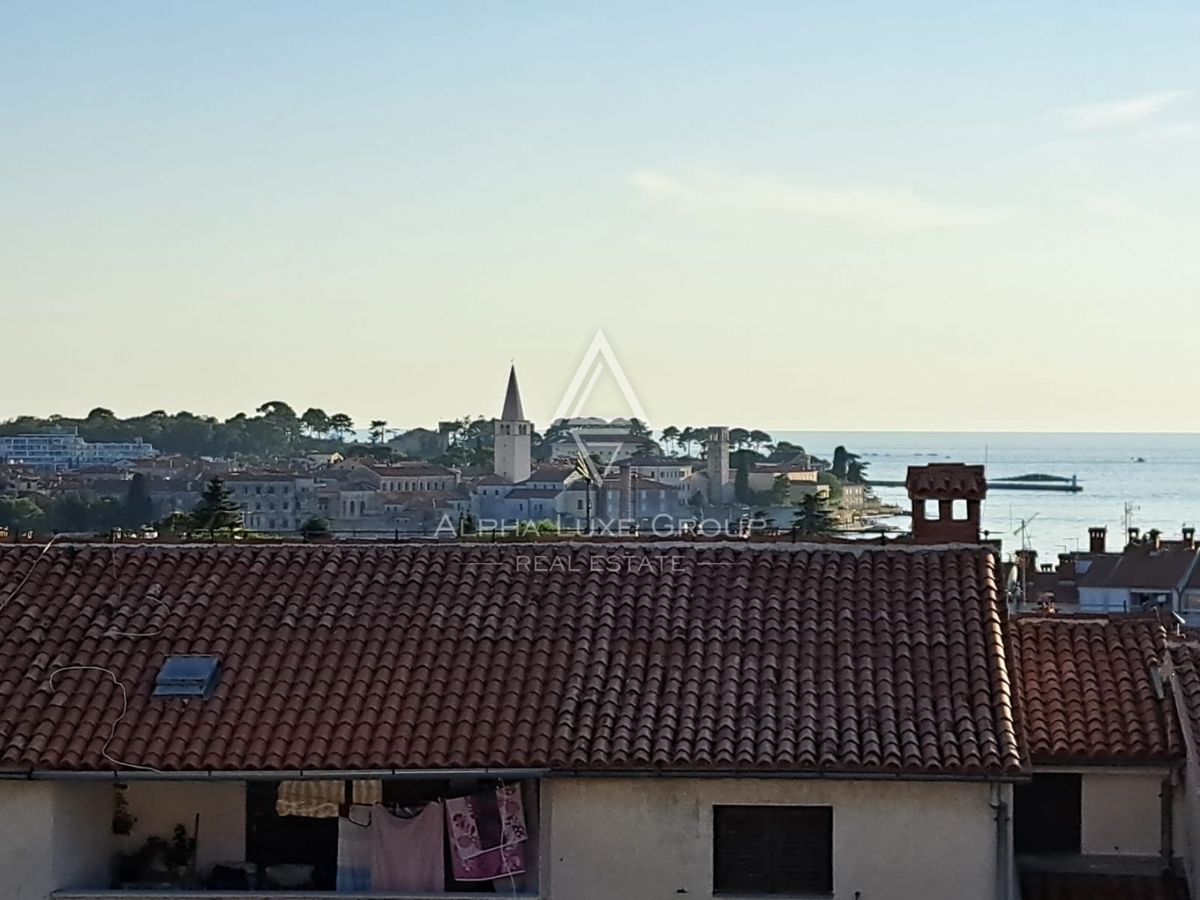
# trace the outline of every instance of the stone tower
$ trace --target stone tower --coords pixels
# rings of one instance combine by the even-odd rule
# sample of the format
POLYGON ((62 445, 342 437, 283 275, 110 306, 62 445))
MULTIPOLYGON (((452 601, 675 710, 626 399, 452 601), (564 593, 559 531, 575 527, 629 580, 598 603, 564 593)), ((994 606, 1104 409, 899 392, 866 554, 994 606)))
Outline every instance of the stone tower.
POLYGON ((501 417, 495 423, 494 450, 494 473, 511 483, 522 482, 531 476, 531 451, 532 429, 531 423, 525 419, 514 365, 511 369, 501 417))
POLYGON ((706 470, 709 488, 707 500, 711 505, 721 505, 731 502, 733 497, 733 482, 730 470, 730 445, 728 428, 721 426, 709 426, 706 448, 706 470))

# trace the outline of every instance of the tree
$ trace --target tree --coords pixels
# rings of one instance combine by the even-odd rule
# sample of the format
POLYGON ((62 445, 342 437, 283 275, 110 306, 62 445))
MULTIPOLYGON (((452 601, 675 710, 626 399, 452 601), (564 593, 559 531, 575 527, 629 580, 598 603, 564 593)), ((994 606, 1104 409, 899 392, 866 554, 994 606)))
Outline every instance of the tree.
POLYGON ((45 513, 34 501, 28 498, 20 498, 0 497, 0 527, 6 527, 19 532, 37 530, 45 522, 45 513))
POLYGON ((801 505, 795 514, 792 529, 795 534, 806 536, 827 536, 833 534, 835 530, 832 515, 825 499, 815 493, 805 496, 801 505))
POLYGON ((371 420, 369 428, 369 439, 372 444, 379 444, 383 442, 387 429, 387 420, 371 420))
POLYGON ((733 428, 729 430, 729 439, 731 443, 740 448, 744 446, 749 441, 750 433, 746 428, 733 428))
POLYGON ((684 444, 687 455, 691 455, 691 446, 693 443, 698 444, 702 443, 707 433, 706 429, 697 428, 689 426, 680 431, 679 440, 684 444))
POLYGON ((337 436, 338 440, 344 440, 345 436, 353 430, 354 424, 350 416, 344 413, 337 413, 330 416, 330 430, 337 436))
POLYGON ((331 523, 326 519, 319 517, 312 517, 303 523, 299 530, 301 535, 307 540, 320 540, 332 537, 331 523))
POLYGON ((242 519, 240 507, 232 499, 233 494, 219 477, 214 477, 202 492, 200 501, 191 514, 192 529, 199 532, 206 532, 214 538, 218 532, 225 531, 231 535, 241 529, 242 519))
POLYGON ((790 496, 790 482, 787 475, 779 474, 774 477, 770 494, 770 505, 775 506, 782 506, 786 504, 790 496))
POLYGON ((153 521, 154 513, 153 503, 150 494, 146 477, 139 472, 133 476, 123 506, 122 517, 125 527, 136 529, 148 525, 153 521))
POLYGON ((650 437, 651 431, 646 424, 636 417, 629 420, 628 430, 630 435, 641 437, 650 437))
POLYGON ((864 462, 856 458, 849 463, 847 470, 846 482, 858 484, 867 484, 866 471, 870 462, 864 462))
POLYGON ((736 500, 741 503, 752 503, 753 499, 749 484, 750 460, 744 455, 738 455, 734 486, 736 500))
POLYGON ((754 429, 749 432, 749 441, 756 451, 760 449, 762 445, 771 443, 771 435, 762 430, 754 429))
POLYGON ((312 435, 317 436, 325 435, 329 433, 331 429, 331 417, 322 410, 318 408, 308 408, 301 417, 300 421, 312 435))
POLYGON ((661 437, 664 444, 668 447, 676 447, 681 434, 680 429, 675 426, 668 426, 662 430, 661 437))
POLYGON ((840 445, 835 448, 831 469, 831 473, 837 478, 842 481, 847 481, 849 468, 850 464, 858 460, 859 455, 849 452, 844 446, 840 445))

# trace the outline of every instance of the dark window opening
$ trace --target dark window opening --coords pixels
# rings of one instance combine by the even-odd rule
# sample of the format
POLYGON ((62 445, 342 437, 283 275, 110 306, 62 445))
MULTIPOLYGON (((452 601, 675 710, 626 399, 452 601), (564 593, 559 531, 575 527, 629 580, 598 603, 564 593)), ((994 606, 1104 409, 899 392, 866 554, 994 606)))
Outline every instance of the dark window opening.
POLYGON ((1082 817, 1081 812, 1081 776, 1077 774, 1035 774, 1029 783, 1015 785, 1013 806, 1014 848, 1017 854, 1079 854, 1081 850, 1082 817))
MULTIPOLYGON (((312 865, 312 880, 300 889, 314 891, 335 891, 337 882, 338 817, 320 818, 295 815, 278 815, 278 783, 273 781, 247 781, 246 786, 246 859, 263 874, 270 865, 312 865)), ((497 786, 497 782, 400 779, 382 779, 384 807, 405 807, 467 794, 497 786)), ((510 893, 515 888, 518 894, 536 890, 537 850, 533 844, 526 847, 526 874, 516 882, 459 882, 454 877, 448 836, 443 832, 443 853, 446 893, 510 893)), ((537 800, 525 793, 525 819, 531 842, 537 833, 537 800)), ((351 798, 350 782, 346 782, 346 800, 351 798)))
POLYGON ((714 810, 714 850, 713 885, 715 893, 739 893, 773 895, 833 894, 832 832, 833 828, 833 807, 799 806, 716 806, 714 810))

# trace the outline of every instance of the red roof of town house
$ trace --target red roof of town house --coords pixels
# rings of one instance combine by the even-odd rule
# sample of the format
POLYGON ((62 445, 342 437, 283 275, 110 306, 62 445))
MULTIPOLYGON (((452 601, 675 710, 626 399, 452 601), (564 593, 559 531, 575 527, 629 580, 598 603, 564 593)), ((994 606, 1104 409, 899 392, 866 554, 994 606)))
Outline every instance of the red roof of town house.
POLYGON ((1183 724, 1188 731, 1196 748, 1200 748, 1200 643, 1197 643, 1198 634, 1196 629, 1186 629, 1181 640, 1173 641, 1170 648, 1172 680, 1172 688, 1183 724))
POLYGON ((1023 873, 1020 879, 1022 900, 1190 900, 1185 878, 1148 875, 1131 875, 1080 873, 1046 873, 1023 873))
POLYGON ((566 770, 823 771, 1005 776, 1023 771, 1004 656, 1003 603, 997 594, 994 557, 984 548, 708 543, 413 544, 393 545, 72 545, 0 547, 0 769, 111 769, 113 760, 168 770, 251 770, 526 767, 566 770), (165 655, 212 654, 222 661, 220 683, 210 700, 152 699, 150 695, 165 655))
POLYGON ((1180 758, 1185 754, 1179 722, 1165 683, 1160 694, 1153 674, 1165 661, 1167 635, 1163 624, 1155 615, 1123 615, 1105 617, 1020 615, 1011 620, 1012 647, 1022 728, 1033 763, 1148 763, 1180 758))
POLYGON ((983 500, 987 490, 984 466, 959 463, 934 463, 922 466, 910 466, 907 471, 906 488, 911 497, 920 499, 971 500, 983 500))

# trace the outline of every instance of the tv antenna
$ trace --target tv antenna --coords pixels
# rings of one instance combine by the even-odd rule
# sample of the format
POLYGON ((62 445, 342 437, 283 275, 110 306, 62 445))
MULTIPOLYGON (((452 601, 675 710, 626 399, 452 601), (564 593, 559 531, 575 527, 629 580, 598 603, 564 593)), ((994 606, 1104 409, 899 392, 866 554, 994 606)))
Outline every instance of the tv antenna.
POLYGON ((1027 519, 1020 519, 1020 526, 1013 531, 1013 535, 1021 537, 1021 551, 1018 556, 1021 575, 1019 581, 1019 610, 1027 601, 1027 594, 1029 554, 1030 546, 1028 527, 1041 513, 1035 513, 1027 519))

